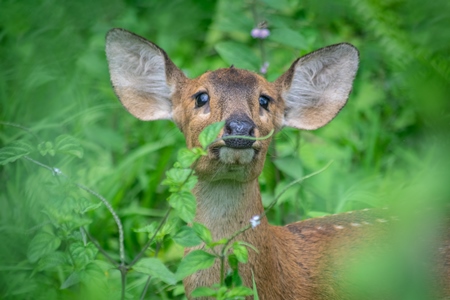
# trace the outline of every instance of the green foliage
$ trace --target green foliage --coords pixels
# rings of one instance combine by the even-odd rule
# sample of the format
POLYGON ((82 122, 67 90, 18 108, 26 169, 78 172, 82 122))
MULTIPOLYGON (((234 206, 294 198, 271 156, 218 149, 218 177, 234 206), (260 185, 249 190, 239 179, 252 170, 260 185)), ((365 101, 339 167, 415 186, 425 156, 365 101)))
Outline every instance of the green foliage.
MULTIPOLYGON (((449 37, 448 1, 331 1, 259 0, 253 13, 251 1, 226 0, 214 1, 65 1, 48 0, 34 3, 27 1, 3 1, 0 10, 0 267, 0 299, 121 299, 120 250, 123 244, 127 284, 124 297, 128 299, 184 299, 179 280, 197 270, 226 261, 230 268, 223 270, 223 280, 214 286, 198 288, 192 295, 231 299, 253 294, 258 299, 256 287, 244 287, 239 276, 239 265, 246 262, 251 245, 224 239, 214 240, 206 226, 192 222, 195 214, 195 200, 189 192, 197 180, 189 168, 206 152, 202 148, 182 149, 183 137, 170 121, 141 122, 128 116, 117 100, 110 85, 104 53, 104 34, 112 27, 122 27, 146 37, 160 46, 190 78, 209 70, 233 65, 257 72, 265 62, 270 62, 266 77, 272 81, 282 74, 297 57, 329 44, 349 41, 360 49, 361 65, 348 104, 330 125, 313 132, 301 132, 286 127, 277 135, 260 180, 264 205, 268 206, 290 182, 318 170, 332 160, 334 164, 317 176, 287 190, 267 215, 271 223, 282 224, 306 218, 369 207, 393 206, 404 216, 410 210, 424 211, 427 206, 443 206, 448 201, 450 109, 448 99, 450 83, 449 37), (265 20, 271 35, 262 42, 250 36, 250 30, 265 20), (124 239, 121 244, 117 223, 96 193, 108 200, 121 222, 124 239), (204 246, 183 258, 183 247, 204 246), (81 189, 78 183, 97 192, 81 189)), ((396 291, 399 299, 426 299, 427 281, 413 287, 403 282, 418 282, 417 272, 400 272, 412 266, 395 257, 388 260, 389 264, 355 268, 350 275, 360 279, 366 291, 385 286, 396 291), (389 284, 380 274, 383 268, 394 270, 389 284)), ((424 236, 433 236, 432 225, 415 219, 401 239, 406 254, 413 243, 420 250, 415 231, 424 236)), ((222 125, 216 123, 202 134, 200 143, 203 148, 216 139, 222 125)), ((425 220, 435 220, 440 216, 431 216, 425 220)))

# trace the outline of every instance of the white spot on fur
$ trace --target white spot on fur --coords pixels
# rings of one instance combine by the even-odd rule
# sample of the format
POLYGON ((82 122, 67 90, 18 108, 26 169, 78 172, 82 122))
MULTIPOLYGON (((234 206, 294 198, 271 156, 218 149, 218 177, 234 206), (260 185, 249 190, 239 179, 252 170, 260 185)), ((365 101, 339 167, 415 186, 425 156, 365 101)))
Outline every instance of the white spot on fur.
POLYGON ((372 225, 372 224, 366 221, 363 221, 362 224, 367 225, 372 225))
POLYGON ((334 225, 334 228, 338 230, 344 229, 344 226, 338 225, 334 225))
POLYGON ((351 223, 351 226, 356 227, 360 227, 363 226, 359 223, 351 223))

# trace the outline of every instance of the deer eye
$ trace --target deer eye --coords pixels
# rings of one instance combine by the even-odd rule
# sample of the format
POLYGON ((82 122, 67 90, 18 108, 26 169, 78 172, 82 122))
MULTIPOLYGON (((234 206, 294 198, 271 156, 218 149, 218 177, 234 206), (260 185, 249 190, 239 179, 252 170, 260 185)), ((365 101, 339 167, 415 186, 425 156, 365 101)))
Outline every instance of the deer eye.
POLYGON ((195 107, 198 108, 204 106, 209 100, 209 95, 207 93, 203 92, 200 93, 195 95, 195 107))
POLYGON ((268 108, 270 100, 267 96, 263 96, 263 95, 259 97, 259 103, 261 107, 268 111, 269 110, 268 108))

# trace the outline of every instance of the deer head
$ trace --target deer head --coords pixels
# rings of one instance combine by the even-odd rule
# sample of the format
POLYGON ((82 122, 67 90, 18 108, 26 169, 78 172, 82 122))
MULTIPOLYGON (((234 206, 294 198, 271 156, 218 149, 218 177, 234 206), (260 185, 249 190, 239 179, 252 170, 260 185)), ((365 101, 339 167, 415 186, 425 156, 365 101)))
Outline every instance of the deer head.
MULTIPOLYGON (((235 135, 258 137, 267 135, 272 130, 277 131, 286 126, 309 130, 319 128, 332 120, 346 103, 358 65, 358 51, 352 45, 344 43, 326 47, 297 59, 285 73, 274 82, 270 82, 256 73, 231 67, 207 72, 195 79, 189 79, 174 64, 162 49, 141 37, 122 29, 113 29, 107 34, 106 50, 113 87, 118 97, 126 109, 134 116, 142 120, 172 119, 185 136, 188 147, 199 146, 198 137, 201 131, 209 124, 220 121, 225 121, 225 126, 220 136, 235 135)), ((236 138, 220 141, 210 147, 208 156, 201 159, 196 168, 196 172, 199 178, 214 180, 230 179, 240 181, 253 180, 261 173, 270 139, 257 141, 236 138)))

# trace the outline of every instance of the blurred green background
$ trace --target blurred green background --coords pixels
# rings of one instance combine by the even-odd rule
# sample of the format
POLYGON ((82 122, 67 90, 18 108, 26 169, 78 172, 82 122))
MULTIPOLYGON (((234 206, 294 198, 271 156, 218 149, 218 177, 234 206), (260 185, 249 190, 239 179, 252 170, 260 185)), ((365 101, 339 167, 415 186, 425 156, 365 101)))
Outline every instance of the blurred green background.
MULTIPOLYGON (((0 147, 22 139, 41 148, 32 158, 59 169, 74 180, 93 189, 109 200, 124 223, 127 260, 134 258, 147 240, 147 234, 134 231, 162 217, 166 209, 167 188, 160 185, 166 171, 173 163, 178 149, 184 146, 184 139, 178 129, 170 121, 144 122, 136 120, 123 109, 111 89, 104 50, 105 33, 111 28, 120 27, 136 33, 158 44, 189 77, 193 78, 208 70, 233 65, 257 71, 262 63, 258 42, 249 35, 256 22, 249 7, 256 5, 259 21, 266 21, 272 34, 264 42, 269 66, 267 78, 273 80, 283 73, 297 57, 329 44, 347 42, 354 44, 360 51, 361 64, 348 104, 328 126, 312 132, 284 129, 277 135, 265 169, 260 179, 264 203, 268 204, 281 189, 293 180, 318 170, 330 162, 334 162, 326 171, 289 190, 268 216, 272 224, 283 224, 302 219, 369 207, 391 207, 410 221, 410 235, 405 235, 405 245, 418 242, 416 229, 420 228, 420 235, 432 235, 434 221, 443 216, 450 192, 450 98, 450 1, 388 0, 309 0, 207 1, 191 0, 169 1, 111 1, 0 0, 0 147), (71 135, 83 149, 75 155, 45 152, 41 149, 62 135, 71 135), (437 214, 428 215, 424 209, 430 206, 437 208, 437 214), (409 218, 418 209, 419 215, 409 218)), ((118 258, 117 227, 108 211, 93 197, 27 160, 22 159, 0 167, 0 299, 116 299, 120 293, 120 276, 95 248, 82 243, 85 238, 79 229, 84 226, 111 256, 118 258), (39 234, 48 237, 51 251, 40 249, 49 256, 33 257, 33 239, 39 234), (75 270, 84 270, 87 277, 71 278, 75 270)), ((150 286, 146 299, 171 299, 184 297, 181 285, 169 286, 155 280, 150 286)), ((182 248, 166 240, 158 254, 169 267, 175 267, 183 253, 182 248)), ((128 276, 127 298, 134 299, 140 295, 146 280, 133 273, 128 276)), ((428 299, 420 283, 412 293, 402 292, 397 299, 428 299)))

